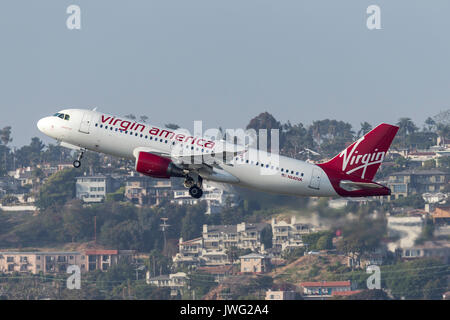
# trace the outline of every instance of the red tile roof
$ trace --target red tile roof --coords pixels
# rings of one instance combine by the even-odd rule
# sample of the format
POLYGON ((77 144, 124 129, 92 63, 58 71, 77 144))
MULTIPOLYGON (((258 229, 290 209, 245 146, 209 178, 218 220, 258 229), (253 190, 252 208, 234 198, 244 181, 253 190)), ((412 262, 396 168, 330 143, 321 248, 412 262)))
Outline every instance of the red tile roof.
POLYGON ((362 292, 362 290, 355 290, 353 291, 334 291, 332 292, 332 296, 350 296, 354 294, 356 294, 362 292))

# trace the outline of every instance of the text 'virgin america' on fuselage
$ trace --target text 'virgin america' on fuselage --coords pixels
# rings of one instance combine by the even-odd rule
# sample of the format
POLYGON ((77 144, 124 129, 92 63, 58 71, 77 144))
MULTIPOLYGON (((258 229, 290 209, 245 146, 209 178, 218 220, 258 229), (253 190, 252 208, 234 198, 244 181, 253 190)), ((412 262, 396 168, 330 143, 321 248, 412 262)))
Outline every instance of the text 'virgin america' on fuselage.
POLYGON ((185 130, 172 130, 125 119, 91 110, 77 109, 67 109, 39 120, 37 126, 41 132, 59 141, 61 145, 79 151, 78 159, 74 161, 74 167, 80 167, 83 153, 88 150, 134 160, 136 171, 144 175, 157 178, 184 177, 184 184, 193 198, 200 198, 202 194, 202 181, 206 180, 232 184, 267 192, 286 195, 331 197, 336 196, 352 197, 389 195, 391 189, 372 181, 390 146, 399 127, 383 123, 353 143, 329 161, 323 163, 315 164, 227 142, 215 140, 201 135, 192 135, 185 130))

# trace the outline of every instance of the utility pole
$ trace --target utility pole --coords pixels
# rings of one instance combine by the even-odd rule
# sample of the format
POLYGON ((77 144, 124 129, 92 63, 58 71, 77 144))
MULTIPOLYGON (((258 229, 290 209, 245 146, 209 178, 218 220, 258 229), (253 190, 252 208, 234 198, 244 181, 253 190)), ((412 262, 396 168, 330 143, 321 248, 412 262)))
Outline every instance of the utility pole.
POLYGON ((170 225, 166 224, 168 218, 163 217, 162 219, 161 217, 162 223, 160 226, 163 233, 164 239, 164 246, 163 250, 167 255, 166 246, 167 242, 166 237, 166 231, 170 225))
POLYGON ((96 216, 94 216, 94 244, 96 244, 96 216))

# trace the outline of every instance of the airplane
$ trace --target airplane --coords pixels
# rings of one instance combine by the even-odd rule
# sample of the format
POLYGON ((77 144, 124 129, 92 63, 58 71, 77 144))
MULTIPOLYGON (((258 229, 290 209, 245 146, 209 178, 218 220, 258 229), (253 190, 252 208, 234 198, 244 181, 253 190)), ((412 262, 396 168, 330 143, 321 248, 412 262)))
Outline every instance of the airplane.
POLYGON ((252 148, 223 141, 218 141, 206 136, 196 136, 182 131, 154 126, 92 110, 78 109, 65 109, 39 120, 36 125, 42 133, 58 141, 61 146, 79 151, 78 157, 72 165, 79 169, 84 152, 89 150, 135 161, 135 170, 141 174, 155 178, 166 178, 177 177, 184 178, 184 184, 193 198, 200 198, 203 193, 202 186, 203 180, 231 184, 266 192, 285 195, 319 197, 362 197, 391 195, 391 189, 372 180, 384 159, 399 128, 390 124, 382 123, 350 145, 330 160, 322 163, 314 164, 252 148))

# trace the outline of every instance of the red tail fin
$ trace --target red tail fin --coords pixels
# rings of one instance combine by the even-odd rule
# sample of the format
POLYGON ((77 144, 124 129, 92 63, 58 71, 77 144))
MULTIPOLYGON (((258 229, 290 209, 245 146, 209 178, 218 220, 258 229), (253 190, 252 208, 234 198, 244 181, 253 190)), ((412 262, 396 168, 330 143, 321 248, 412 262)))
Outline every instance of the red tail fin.
POLYGON ((399 128, 399 127, 383 123, 379 125, 341 152, 328 162, 321 164, 321 167, 324 167, 369 180, 373 179, 391 144, 399 128))

